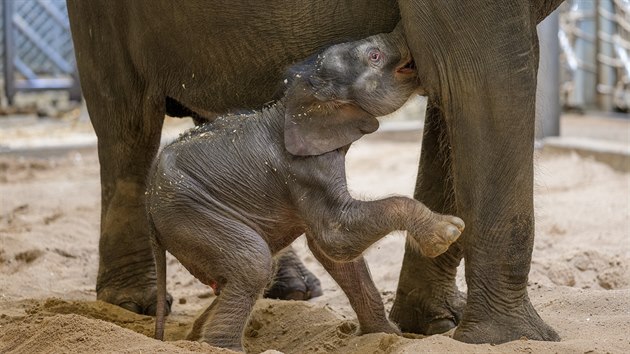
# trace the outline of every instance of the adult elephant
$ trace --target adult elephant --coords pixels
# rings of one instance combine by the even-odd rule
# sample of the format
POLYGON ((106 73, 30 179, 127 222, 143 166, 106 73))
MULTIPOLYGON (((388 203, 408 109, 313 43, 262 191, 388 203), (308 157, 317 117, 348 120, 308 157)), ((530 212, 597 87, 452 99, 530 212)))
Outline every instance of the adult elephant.
POLYGON ((538 51, 536 27, 562 0, 503 0, 462 2, 458 0, 378 0, 264 1, 186 1, 68 0, 68 8, 82 86, 90 116, 97 134, 102 186, 102 211, 99 276, 97 282, 98 298, 138 311, 154 312, 154 272, 143 207, 145 177, 158 147, 165 110, 222 113, 233 109, 258 108, 274 98, 284 68, 329 44, 391 30, 400 19, 429 98, 417 187, 415 196, 436 211, 462 216, 468 226, 464 235, 447 253, 435 259, 424 258, 407 245, 392 317, 405 332, 440 333, 458 325, 454 338, 464 341, 499 343, 523 337, 539 340, 559 340, 557 333, 542 321, 530 303, 526 288, 533 244, 533 163, 534 113, 538 51), (458 292, 454 282, 456 267, 463 256, 466 262, 467 300, 458 292))

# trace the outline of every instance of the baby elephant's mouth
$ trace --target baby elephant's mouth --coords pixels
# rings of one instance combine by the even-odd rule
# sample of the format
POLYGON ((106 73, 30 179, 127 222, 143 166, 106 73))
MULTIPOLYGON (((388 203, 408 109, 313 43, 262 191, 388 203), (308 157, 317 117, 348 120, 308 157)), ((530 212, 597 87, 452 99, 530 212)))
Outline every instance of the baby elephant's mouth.
POLYGON ((415 74, 416 72, 416 66, 414 61, 413 58, 409 58, 407 61, 396 69, 396 73, 407 75, 410 74, 415 74))

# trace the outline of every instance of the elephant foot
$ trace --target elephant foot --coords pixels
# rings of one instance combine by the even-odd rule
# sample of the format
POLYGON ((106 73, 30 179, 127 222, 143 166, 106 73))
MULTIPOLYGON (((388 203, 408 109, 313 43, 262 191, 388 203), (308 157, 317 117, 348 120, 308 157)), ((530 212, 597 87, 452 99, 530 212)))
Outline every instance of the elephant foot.
POLYGON ((401 330, 397 328, 397 326, 393 324, 388 322, 377 326, 369 327, 359 326, 358 330, 354 331, 357 336, 374 333, 381 333, 401 335, 402 334, 401 330))
POLYGON ((323 295, 319 279, 307 269, 297 256, 293 250, 289 249, 278 256, 276 262, 277 271, 273 281, 265 291, 264 296, 266 298, 288 300, 306 300, 323 295))
POLYGON ((390 313, 390 319, 399 326, 401 331, 405 332, 431 335, 444 333, 457 326, 462 317, 463 310, 466 304, 466 296, 453 285, 449 291, 439 294, 433 294, 427 289, 416 289, 405 295, 399 288, 394 304, 390 313))
MULTIPOLYGON (((132 288, 100 288, 97 294, 97 300, 107 302, 121 307, 135 313, 144 315, 155 316, 157 307, 157 298, 155 284, 151 286, 140 286, 132 288)), ((173 299, 171 295, 167 293, 166 300, 166 310, 165 314, 168 315, 170 312, 173 299)))
MULTIPOLYGON (((117 267, 104 268, 102 263, 98 274, 96 290, 98 300, 113 304, 138 314, 154 316, 156 312, 157 302, 157 294, 155 268, 151 252, 147 257, 141 258, 126 259, 124 263, 119 259, 107 263, 113 264, 117 267)), ((167 293, 166 300, 166 314, 169 314, 173 300, 172 296, 167 293)))
POLYGON ((464 230, 465 226, 464 221, 457 217, 446 215, 439 215, 437 220, 428 232, 417 235, 411 235, 412 244, 424 256, 432 258, 436 257, 447 251, 451 245, 456 241, 464 230))
POLYGON ((544 322, 530 303, 529 299, 525 299, 522 306, 517 309, 511 309, 508 311, 495 312, 483 311, 468 311, 462 322, 456 330, 454 334, 453 338, 460 341, 473 344, 482 343, 498 344, 525 338, 530 340, 547 341, 560 341, 560 337, 555 330, 544 322))

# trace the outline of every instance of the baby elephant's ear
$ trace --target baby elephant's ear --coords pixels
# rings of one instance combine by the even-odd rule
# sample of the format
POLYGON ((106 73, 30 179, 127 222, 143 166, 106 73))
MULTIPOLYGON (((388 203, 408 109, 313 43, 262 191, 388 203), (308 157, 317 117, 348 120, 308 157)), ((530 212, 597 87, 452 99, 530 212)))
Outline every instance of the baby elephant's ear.
POLYGON ((319 101, 312 99, 290 99, 286 107, 284 136, 285 140, 285 146, 288 152, 294 155, 306 156, 311 155, 320 155, 345 146, 361 138, 364 134, 368 134, 377 130, 379 126, 378 120, 355 104, 343 102, 319 101))

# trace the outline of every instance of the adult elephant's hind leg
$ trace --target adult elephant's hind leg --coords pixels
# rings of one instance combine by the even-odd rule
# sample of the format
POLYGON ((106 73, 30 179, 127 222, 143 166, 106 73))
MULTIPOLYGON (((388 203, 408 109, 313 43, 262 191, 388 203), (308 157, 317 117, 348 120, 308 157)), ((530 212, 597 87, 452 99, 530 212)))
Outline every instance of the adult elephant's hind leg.
MULTIPOLYGON (((101 172, 102 201, 101 224, 101 234, 99 242, 99 266, 96 289, 97 299, 117 305, 137 313, 154 314, 156 309, 156 279, 154 263, 148 233, 148 224, 144 205, 146 180, 150 166, 158 148, 163 118, 163 100, 158 100, 136 92, 119 93, 117 101, 110 101, 90 90, 86 90, 86 97, 91 120, 98 137, 98 150, 101 172)), ((93 87, 103 87, 107 82, 88 84, 93 87)), ((171 299, 169 295, 167 301, 170 307, 171 299)))
POLYGON ((290 246, 285 249, 275 256, 277 270, 274 279, 264 294, 266 298, 290 300, 306 300, 323 295, 320 282, 318 278, 308 270, 299 258, 292 246, 290 246))
MULTIPOLYGON (((460 321, 465 303, 465 297, 457 288, 455 284, 456 269, 462 257, 462 251, 459 243, 452 245, 448 251, 436 258, 424 257, 407 241, 396 297, 389 318, 399 325, 402 331, 427 334, 443 333, 455 327, 460 321)), ((425 123, 420 165, 415 193, 414 197, 422 202, 433 211, 446 214, 454 214, 453 191, 450 175, 450 161, 447 143, 445 120, 434 102, 429 102, 425 123)))

